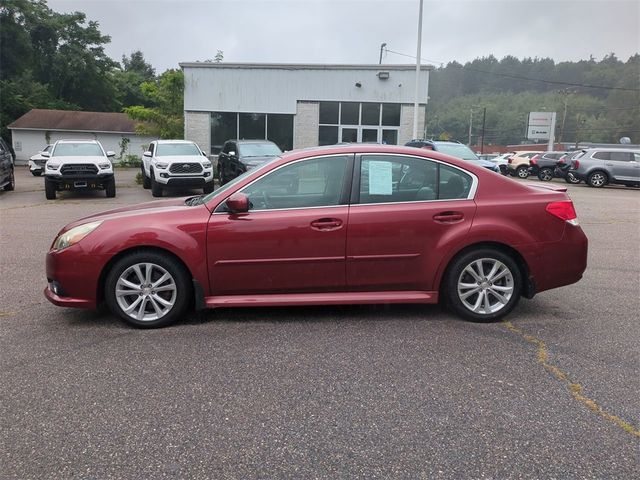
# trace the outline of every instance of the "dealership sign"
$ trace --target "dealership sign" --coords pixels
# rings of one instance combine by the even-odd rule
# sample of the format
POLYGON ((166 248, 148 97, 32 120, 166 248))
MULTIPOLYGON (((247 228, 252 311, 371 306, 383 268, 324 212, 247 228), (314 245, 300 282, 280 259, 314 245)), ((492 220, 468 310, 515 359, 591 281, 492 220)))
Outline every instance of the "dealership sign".
POLYGON ((530 112, 528 117, 527 130, 527 138, 531 140, 549 140, 553 133, 553 129, 555 128, 555 122, 556 112, 530 112))

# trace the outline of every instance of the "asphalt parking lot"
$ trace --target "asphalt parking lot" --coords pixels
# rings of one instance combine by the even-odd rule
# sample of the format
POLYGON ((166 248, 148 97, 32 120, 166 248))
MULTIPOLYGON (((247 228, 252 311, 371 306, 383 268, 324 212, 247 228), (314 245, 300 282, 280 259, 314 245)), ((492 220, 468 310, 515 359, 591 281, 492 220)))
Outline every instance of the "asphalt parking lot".
POLYGON ((45 201, 43 181, 18 166, 15 192, 0 192, 0 346, 1 478, 77 478, 81 479, 164 478, 427 478, 637 478, 640 474, 640 354, 640 190, 615 186, 597 190, 581 185, 567 185, 590 244, 589 265, 582 282, 523 300, 505 322, 487 325, 464 323, 436 306, 377 306, 233 309, 193 313, 174 327, 148 331, 131 329, 104 311, 97 312, 58 308, 44 300, 44 256, 58 230, 71 220, 96 212, 152 199, 151 194, 133 181, 137 170, 117 170, 117 198, 107 199, 102 191, 60 195, 56 201, 45 201))

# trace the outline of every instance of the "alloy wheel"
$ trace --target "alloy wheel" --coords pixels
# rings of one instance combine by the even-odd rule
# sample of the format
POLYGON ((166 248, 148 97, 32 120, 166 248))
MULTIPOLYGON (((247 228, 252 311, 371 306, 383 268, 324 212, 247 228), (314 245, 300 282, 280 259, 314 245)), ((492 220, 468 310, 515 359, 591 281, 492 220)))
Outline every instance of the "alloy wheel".
POLYGON ((468 310, 477 314, 492 314, 500 311, 508 304, 514 292, 514 280, 513 275, 509 268, 499 260, 491 258, 480 258, 468 264, 462 271, 457 282, 457 293, 461 302, 468 310))
POLYGON ((594 172, 589 178, 589 184, 594 187, 602 187, 606 182, 606 176, 602 173, 598 172, 594 172))
POLYGON ((116 281, 115 293, 117 304, 125 314, 135 320, 144 322, 157 320, 168 314, 175 305, 177 296, 177 288, 175 279, 166 269, 159 265, 152 263, 136 263, 123 271, 116 281))

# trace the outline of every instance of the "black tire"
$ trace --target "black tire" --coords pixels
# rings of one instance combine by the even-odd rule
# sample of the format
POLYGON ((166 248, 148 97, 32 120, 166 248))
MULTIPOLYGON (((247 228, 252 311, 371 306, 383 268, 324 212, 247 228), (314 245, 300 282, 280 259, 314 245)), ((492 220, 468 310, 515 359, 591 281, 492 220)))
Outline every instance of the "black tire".
POLYGON ((596 188, 600 188, 608 184, 609 180, 608 176, 605 172, 601 171, 596 171, 591 173, 588 177, 587 182, 589 186, 596 188))
POLYGON ((36 177, 41 176, 42 172, 43 171, 39 170, 33 171, 32 169, 31 174, 36 177))
POLYGON ((539 180, 544 181, 550 181, 554 178, 554 174, 553 169, 552 169, 548 167, 544 167, 539 170, 538 175, 539 180))
POLYGON ((116 195, 116 185, 115 180, 113 177, 105 186, 106 197, 109 198, 114 198, 116 195))
MULTIPOLYGON (((107 275, 105 282, 105 298, 107 305, 112 312, 130 325, 139 328, 156 328, 166 326, 178 320, 185 312, 189 305, 192 294, 192 287, 189 273, 179 261, 167 254, 154 251, 137 251, 124 256, 115 263, 107 275), (169 292, 155 292, 146 287, 145 293, 135 293, 138 291, 132 289, 132 295, 125 295, 120 297, 120 302, 115 295, 120 277, 132 279, 135 283, 137 277, 129 268, 142 264, 154 266, 156 275, 152 277, 152 281, 163 275, 163 270, 170 275, 170 280, 163 282, 160 286, 172 282, 176 290, 169 292), (157 313, 153 306, 152 297, 157 298, 157 294, 162 294, 162 298, 172 306, 158 318, 153 318, 157 313), (122 309, 122 304, 131 306, 138 298, 142 297, 137 307, 132 310, 133 314, 141 312, 144 318, 140 319, 133 315, 129 315, 122 309)), ((162 305, 156 301, 156 305, 162 305)))
POLYGON ((570 184, 578 184, 582 181, 571 172, 567 172, 566 176, 565 177, 565 181, 570 184))
POLYGON ((491 248, 479 248, 464 252, 453 259, 448 268, 443 281, 442 296, 447 306, 455 313, 466 321, 477 322, 491 322, 499 320, 512 311, 519 301, 522 288, 522 276, 517 264, 513 258, 504 252, 491 248), (510 274, 496 279, 495 283, 490 280, 486 270, 497 264, 502 265, 498 271, 502 272, 503 266, 510 274), (468 303, 480 301, 479 307, 484 307, 485 297, 489 300, 489 312, 485 307, 485 312, 473 311, 471 306, 466 306, 460 295, 466 295, 465 299, 468 303), (478 281, 468 273, 469 266, 478 272, 476 265, 480 259, 483 268, 484 274, 478 281), (493 293, 496 286, 502 289, 511 289, 509 298, 503 297, 504 303, 493 293), (491 307, 491 298, 497 300, 494 311, 491 307), (467 288, 467 292, 460 292, 461 288, 467 288), (459 283, 470 287, 459 287, 459 283), (477 287, 470 286, 477 283, 477 287), (475 288, 478 292, 474 293, 475 288))
POLYGON ((222 170, 222 169, 219 165, 218 170, 218 177, 219 185, 221 186, 225 184, 226 182, 222 170))
POLYGON ((155 175, 153 170, 152 168, 150 172, 151 174, 150 182, 151 184, 151 192, 153 197, 162 197, 163 195, 163 189, 161 185, 155 180, 155 175))
POLYGON ((203 187, 203 192, 204 194, 208 194, 213 192, 215 188, 214 183, 213 181, 209 182, 206 182, 203 187))
POLYGON ((144 169, 144 165, 141 166, 142 178, 142 184, 144 189, 150 189, 151 187, 151 179, 147 176, 145 171, 144 169))
POLYGON ((9 183, 4 186, 4 190, 7 191, 13 191, 15 188, 15 170, 12 166, 11 168, 10 179, 9 183))
POLYGON ((50 181, 49 179, 45 178, 45 193, 46 199, 51 200, 55 200, 56 198, 56 190, 54 182, 50 181))
POLYGON ((516 170, 515 175, 519 178, 524 179, 528 178, 529 174, 529 167, 526 165, 520 165, 516 170))

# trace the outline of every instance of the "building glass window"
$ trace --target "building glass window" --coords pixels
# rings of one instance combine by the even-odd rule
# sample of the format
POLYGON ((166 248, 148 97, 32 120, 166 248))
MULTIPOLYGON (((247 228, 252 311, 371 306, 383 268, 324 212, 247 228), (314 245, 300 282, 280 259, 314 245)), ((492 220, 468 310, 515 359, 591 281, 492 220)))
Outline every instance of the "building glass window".
POLYGON ((237 139, 237 114, 228 112, 215 112, 211 114, 211 154, 218 154, 226 141, 230 139, 237 139))
POLYGON ((390 144, 397 144, 399 133, 401 104, 364 103, 348 102, 319 102, 319 145, 329 145, 341 142, 368 142, 390 144))
POLYGON ((293 146, 293 115, 283 114, 267 114, 267 139, 277 144, 282 151, 292 150, 293 146))
POLYGON ((338 124, 339 112, 339 102, 321 102, 319 106, 319 124, 338 124))
POLYGON ((225 112, 212 112, 211 117, 211 154, 215 155, 219 154, 224 143, 229 140, 242 139, 266 139, 274 142, 283 150, 291 150, 293 143, 293 115, 283 114, 247 113, 225 112))

